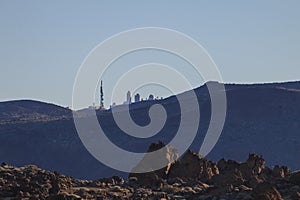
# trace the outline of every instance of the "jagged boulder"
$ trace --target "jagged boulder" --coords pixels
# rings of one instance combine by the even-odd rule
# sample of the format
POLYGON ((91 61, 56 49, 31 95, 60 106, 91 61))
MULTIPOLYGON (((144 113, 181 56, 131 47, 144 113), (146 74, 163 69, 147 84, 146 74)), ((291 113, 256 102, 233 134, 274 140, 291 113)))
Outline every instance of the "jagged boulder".
POLYGON ((266 169, 265 165, 265 161, 262 157, 255 154, 249 154, 249 156, 246 162, 242 163, 241 163, 231 160, 226 161, 225 159, 221 159, 217 164, 217 168, 218 168, 220 173, 217 175, 213 176, 211 182, 215 185, 221 187, 229 185, 238 186, 245 184, 248 186, 253 187, 260 183, 264 182, 265 180, 263 176, 260 175, 264 172, 265 168, 266 169))
POLYGON ((136 184, 148 187, 153 187, 157 188, 162 186, 163 179, 166 179, 168 173, 172 162, 173 162, 178 158, 178 154, 177 151, 170 146, 167 146, 162 142, 161 141, 157 143, 152 143, 149 147, 147 152, 153 152, 159 150, 161 150, 159 154, 155 159, 157 162, 166 163, 166 166, 158 170, 149 171, 149 164, 151 167, 151 162, 152 162, 151 158, 147 153, 141 162, 132 170, 133 172, 129 174, 129 179, 133 178, 134 176, 136 179, 135 184, 136 184), (148 169, 146 170, 150 172, 142 173, 135 173, 136 171, 140 171, 144 169, 148 169))
POLYGON ((227 173, 225 172, 230 171, 236 169, 240 166, 240 163, 236 162, 237 161, 230 160, 226 161, 224 158, 222 159, 221 160, 217 162, 217 166, 221 174, 222 173, 227 173))
POLYGON ((250 168, 252 169, 254 174, 260 174, 261 172, 265 167, 265 161, 262 156, 260 156, 256 154, 249 154, 248 161, 247 159, 246 163, 249 167, 250 168))
POLYGON ((168 174, 168 179, 172 179, 178 177, 182 179, 198 179, 202 181, 206 181, 211 179, 213 175, 219 174, 219 172, 218 168, 216 164, 212 162, 200 157, 199 154, 193 152, 189 150, 183 155, 182 159, 175 161, 177 162, 172 163, 168 174))
POLYGON ((212 183, 216 186, 218 187, 222 187, 230 185, 234 186, 238 186, 242 185, 245 181, 245 180, 242 175, 242 174, 238 169, 234 169, 234 170, 227 171, 227 173, 222 174, 218 174, 212 177, 211 182, 212 183))
POLYGON ((272 172, 272 176, 278 178, 283 178, 290 174, 290 169, 288 167, 284 166, 275 165, 272 172))

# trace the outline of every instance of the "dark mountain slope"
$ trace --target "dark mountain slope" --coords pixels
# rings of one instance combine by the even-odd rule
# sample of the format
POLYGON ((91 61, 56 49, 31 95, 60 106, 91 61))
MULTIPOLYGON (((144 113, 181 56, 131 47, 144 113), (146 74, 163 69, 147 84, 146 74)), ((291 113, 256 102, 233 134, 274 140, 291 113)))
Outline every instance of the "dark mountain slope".
MULTIPOLYGON (((264 155, 270 167, 275 164, 287 165, 294 169, 299 169, 300 165, 298 161, 300 150, 300 103, 300 82, 286 83, 244 85, 226 84, 227 102, 227 116, 224 128, 220 139, 208 158, 216 161, 223 157, 240 161, 253 152, 264 155)), ((37 121, 39 117, 33 119, 29 108, 29 117, 25 119, 26 123, 19 123, 15 120, 11 123, 0 124, 0 160, 18 166, 29 164, 35 164, 47 169, 56 171, 79 178, 90 179, 96 179, 103 176, 120 175, 127 177, 127 175, 108 168, 93 158, 83 146, 78 136, 72 119, 68 118, 70 111, 62 108, 62 115, 52 115, 47 103, 41 105, 47 105, 45 109, 35 109, 32 113, 43 113, 51 118, 59 120, 43 120, 37 121)), ((131 105, 131 116, 140 126, 149 123, 148 111, 150 106, 155 103, 161 103, 166 109, 168 117, 165 127, 155 136, 145 139, 134 138, 126 134, 117 127, 109 111, 99 113, 99 121, 107 136, 116 144, 125 149, 136 152, 145 152, 151 143, 161 140, 167 143, 175 136, 180 120, 180 108, 175 96, 157 101, 150 101, 131 105)), ((201 109, 201 118, 199 131, 191 147, 193 151, 198 151, 206 132, 210 118, 210 100, 206 85, 195 89, 201 109)), ((9 113, 4 107, 0 114, 9 113)))
POLYGON ((295 90, 286 89, 275 87, 269 87, 265 88, 261 87, 241 89, 227 91, 228 107, 227 117, 224 129, 215 149, 211 152, 209 156, 215 159, 221 155, 227 158, 234 158, 240 160, 250 152, 255 152, 259 154, 267 153, 265 157, 271 161, 269 165, 289 163, 293 169, 298 168, 299 164, 297 161, 300 154, 300 125, 299 121, 300 113, 300 92, 295 90))

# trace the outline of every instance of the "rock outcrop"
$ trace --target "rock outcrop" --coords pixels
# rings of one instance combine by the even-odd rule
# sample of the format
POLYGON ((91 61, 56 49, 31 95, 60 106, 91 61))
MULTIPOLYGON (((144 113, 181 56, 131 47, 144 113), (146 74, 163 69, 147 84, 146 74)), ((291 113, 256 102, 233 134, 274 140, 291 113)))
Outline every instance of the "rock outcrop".
POLYGON ((253 195, 254 199, 267 200, 283 200, 281 195, 277 189, 276 190, 275 186, 269 183, 265 182, 261 183, 259 183, 254 189, 254 193, 253 195))
POLYGON ((219 174, 219 171, 216 164, 203 158, 198 154, 188 150, 183 156, 180 160, 178 160, 171 164, 170 169, 168 175, 168 179, 180 178, 189 180, 194 179, 199 180, 204 182, 210 180, 214 175, 219 174))
POLYGON ((134 168, 132 173, 129 174, 129 179, 135 178, 135 180, 134 184, 140 186, 142 186, 158 188, 162 186, 162 180, 166 178, 170 168, 172 162, 173 163, 178 158, 178 154, 176 150, 169 146, 165 146, 164 142, 159 141, 161 142, 151 144, 147 152, 153 152, 161 149, 162 150, 159 154, 159 157, 158 157, 154 159, 158 162, 165 163, 168 165, 158 170, 153 170, 147 173, 135 173, 136 171, 140 171, 149 167, 149 165, 153 162, 151 157, 147 154, 142 161, 134 168))
MULTIPOLYGON (((0 168, 0 199, 201 199, 206 200, 210 199, 239 200, 257 200, 293 200, 300 199, 300 171, 291 173, 287 167, 283 166, 276 166, 272 169, 266 167, 264 158, 255 154, 249 154, 249 158, 244 162, 240 163, 235 161, 222 159, 216 163, 209 161, 190 151, 186 152, 181 159, 177 159, 174 149, 167 147, 165 153, 162 158, 168 161, 169 165, 162 169, 146 173, 131 173, 127 181, 120 177, 103 178, 92 181, 75 179, 55 172, 49 172, 32 165, 18 168, 3 163, 0 168)), ((165 144, 161 143, 150 145, 149 152, 159 149, 164 148, 165 144)))
MULTIPOLYGON (((240 162, 222 159, 216 163, 203 158, 198 154, 188 150, 180 159, 170 160, 168 167, 153 172, 138 174, 130 174, 130 179, 134 178, 142 186, 150 187, 155 190, 160 190, 173 191, 173 193, 179 194, 178 187, 176 190, 173 186, 188 187, 197 187, 197 193, 193 190, 189 190, 188 196, 193 196, 206 197, 204 196, 218 197, 222 196, 222 198, 227 199, 272 199, 276 200, 283 199, 282 194, 287 199, 295 199, 299 194, 299 189, 298 185, 300 180, 300 173, 296 172, 291 174, 289 168, 285 166, 280 166, 276 165, 273 170, 266 166, 263 157, 256 154, 250 154, 246 162, 240 162), (293 188, 292 192, 289 188, 293 188)), ((162 143, 157 144, 152 144, 150 149, 155 150, 166 146, 162 143)), ((183 193, 187 195, 187 191, 183 193)))

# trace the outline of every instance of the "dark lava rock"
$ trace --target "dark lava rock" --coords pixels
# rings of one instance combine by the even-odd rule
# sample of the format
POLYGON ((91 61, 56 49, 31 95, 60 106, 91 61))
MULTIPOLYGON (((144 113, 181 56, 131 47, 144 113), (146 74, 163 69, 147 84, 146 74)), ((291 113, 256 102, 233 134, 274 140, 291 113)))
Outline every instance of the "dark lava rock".
POLYGON ((264 200, 283 200, 283 199, 281 195, 278 191, 272 184, 265 182, 257 185, 254 189, 254 197, 255 199, 264 200))
POLYGON ((289 179, 290 182, 297 185, 300 185, 300 171, 298 171, 293 173, 292 173, 289 179))

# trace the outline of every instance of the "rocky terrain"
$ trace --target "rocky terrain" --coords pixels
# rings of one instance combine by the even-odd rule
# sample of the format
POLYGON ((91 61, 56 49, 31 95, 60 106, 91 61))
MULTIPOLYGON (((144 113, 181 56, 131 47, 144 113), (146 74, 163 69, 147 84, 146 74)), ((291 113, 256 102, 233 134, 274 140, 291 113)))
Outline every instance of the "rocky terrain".
MULTIPOLYGON (((300 199, 300 171, 290 172, 289 168, 285 166, 276 166, 271 169, 265 165, 265 161, 261 156, 254 154, 249 154, 248 159, 244 162, 238 162, 231 160, 222 159, 216 163, 208 160, 189 150, 181 158, 171 162, 169 166, 163 169, 143 174, 130 174, 127 181, 120 177, 116 176, 92 181, 75 179, 55 172, 50 172, 39 168, 33 165, 18 168, 2 163, 0 170, 0 198, 3 199, 178 199, 229 200, 233 199, 246 200, 295 200, 300 199)), ((153 151, 165 145, 162 142, 149 146, 148 151, 153 151)), ((168 158, 174 154, 174 151, 167 151, 165 156, 168 158)))

